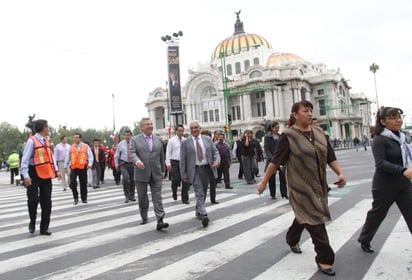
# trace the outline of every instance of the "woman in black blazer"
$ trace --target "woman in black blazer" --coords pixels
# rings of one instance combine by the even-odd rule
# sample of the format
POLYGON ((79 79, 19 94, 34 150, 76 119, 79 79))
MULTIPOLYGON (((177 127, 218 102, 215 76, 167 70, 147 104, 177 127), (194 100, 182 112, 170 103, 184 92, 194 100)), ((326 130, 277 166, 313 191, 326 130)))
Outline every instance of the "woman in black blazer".
POLYGON ((396 202, 406 222, 411 233, 412 233, 412 186, 411 182, 412 176, 412 158, 411 151, 405 141, 405 135, 400 131, 403 123, 402 116, 403 112, 400 108, 384 107, 378 111, 376 122, 372 147, 376 167, 372 185, 372 192, 373 198, 372 209, 368 211, 365 223, 358 240, 361 244, 362 250, 368 253, 373 253, 370 243, 392 204, 396 202))

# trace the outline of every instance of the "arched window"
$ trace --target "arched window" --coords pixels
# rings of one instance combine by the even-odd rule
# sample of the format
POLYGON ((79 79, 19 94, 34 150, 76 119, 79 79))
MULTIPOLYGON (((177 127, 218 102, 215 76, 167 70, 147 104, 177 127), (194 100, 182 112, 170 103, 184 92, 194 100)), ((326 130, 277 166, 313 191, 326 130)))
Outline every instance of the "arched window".
POLYGON ((241 63, 240 62, 236 62, 235 65, 235 72, 236 74, 240 74, 241 72, 241 63))
POLYGON ((262 77, 262 72, 257 70, 253 71, 249 74, 250 79, 251 78, 255 78, 262 77))
POLYGON ((307 89, 303 87, 301 89, 301 93, 300 91, 301 95, 301 99, 302 101, 306 100, 306 97, 307 89))
POLYGON ((232 70, 232 66, 233 65, 229 64, 227 66, 227 75, 229 76, 233 75, 232 70))

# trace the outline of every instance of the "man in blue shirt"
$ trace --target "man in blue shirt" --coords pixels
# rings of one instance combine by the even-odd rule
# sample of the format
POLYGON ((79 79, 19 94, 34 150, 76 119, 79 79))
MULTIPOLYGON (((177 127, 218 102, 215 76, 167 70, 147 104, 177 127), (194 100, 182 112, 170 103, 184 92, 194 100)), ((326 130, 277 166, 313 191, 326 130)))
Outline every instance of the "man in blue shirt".
POLYGON ((47 138, 49 132, 47 120, 38 119, 34 125, 35 135, 28 139, 24 149, 21 164, 21 172, 24 178, 24 182, 27 189, 28 207, 30 219, 29 228, 29 233, 35 233, 35 228, 38 204, 39 202, 42 210, 40 228, 40 234, 48 236, 52 234, 49 230, 50 219, 52 204, 51 200, 52 184, 52 179, 56 176, 61 180, 61 175, 58 169, 57 164, 54 160, 50 148, 50 144, 47 138))

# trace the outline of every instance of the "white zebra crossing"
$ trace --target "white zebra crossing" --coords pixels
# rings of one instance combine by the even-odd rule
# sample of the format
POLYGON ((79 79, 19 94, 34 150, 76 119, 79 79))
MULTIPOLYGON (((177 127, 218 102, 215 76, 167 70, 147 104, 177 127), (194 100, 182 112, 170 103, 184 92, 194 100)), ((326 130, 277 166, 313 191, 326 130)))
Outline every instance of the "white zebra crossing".
MULTIPOLYGON (((137 226, 139 218, 137 203, 130 205, 123 203, 121 189, 109 187, 89 194, 96 199, 95 204, 72 206, 72 196, 58 190, 53 208, 57 213, 52 216, 53 235, 49 237, 39 236, 28 238, 27 227, 27 209, 23 206, 26 198, 20 189, 8 190, 7 194, 10 200, 4 199, 4 205, 8 205, 0 210, 0 279, 111 279, 112 272, 123 273, 123 268, 129 265, 143 266, 146 260, 154 259, 160 263, 146 270, 140 276, 138 267, 133 275, 129 274, 125 279, 162 279, 166 275, 168 279, 195 279, 201 277, 205 278, 209 275, 251 252, 257 252, 259 247, 269 240, 279 235, 283 236, 293 219, 293 214, 286 200, 271 201, 266 197, 259 197, 255 194, 241 194, 234 192, 218 192, 220 204, 207 207, 211 217, 209 228, 203 229, 200 222, 194 218, 194 204, 174 204, 169 191, 163 193, 165 208, 168 215, 166 221, 171 224, 170 230, 163 235, 153 234, 153 240, 146 233, 155 232, 154 214, 150 214, 151 223, 141 226, 137 226), (143 243, 135 242, 128 247, 123 246, 102 255, 94 253, 91 258, 76 261, 76 257, 81 255, 88 250, 111 244, 122 244, 121 240, 145 235, 143 243), (50 266, 46 272, 27 277, 15 277, 20 271, 25 276, 37 264, 45 265, 65 256, 71 256, 72 261, 55 269, 50 266), (171 261, 163 260, 156 255, 177 251, 184 245, 191 242, 201 244, 199 249, 187 252, 171 261), (210 246, 200 240, 210 237, 217 241, 210 246), (229 213, 214 217, 213 212, 219 210, 229 213), (7 209, 8 214, 3 214, 2 209, 7 209), (77 236, 86 236, 80 240, 77 236), (229 209, 236 209, 234 214, 229 209), (273 217, 274 210, 278 216, 273 217), (230 234, 219 234, 231 231, 230 234)), ((371 199, 360 198, 327 225, 332 247, 339 255, 339 250, 347 246, 357 246, 362 258, 377 257, 366 271, 356 279, 412 279, 412 254, 410 248, 410 234, 405 222, 401 217, 380 250, 371 255, 361 252, 355 236, 363 224, 366 212, 370 209, 371 199)), ((280 250, 282 257, 252 275, 255 280, 275 279, 311 279, 317 272, 314 256, 313 246, 309 238, 302 245, 303 254, 297 255, 280 250)), ((330 197, 330 205, 334 203, 343 199, 330 197)), ((337 268, 338 277, 342 276, 345 268, 337 268)), ((288 248, 284 241, 280 246, 288 248)))

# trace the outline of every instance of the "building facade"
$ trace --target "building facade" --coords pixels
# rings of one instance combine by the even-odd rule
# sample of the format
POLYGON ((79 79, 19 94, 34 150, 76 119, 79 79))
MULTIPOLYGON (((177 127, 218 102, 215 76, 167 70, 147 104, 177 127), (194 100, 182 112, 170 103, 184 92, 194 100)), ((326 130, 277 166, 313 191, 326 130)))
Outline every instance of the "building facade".
MULTIPOLYGON (((269 42, 262 36, 245 32, 238 13, 233 35, 220 42, 213 51, 210 63, 200 65, 196 71, 190 70, 188 80, 182 89, 183 111, 183 124, 186 125, 194 120, 200 121, 201 127, 212 131, 223 130, 228 123, 228 116, 231 120, 230 131, 234 139, 241 132, 250 128, 255 134, 257 138, 261 138, 266 132, 262 123, 269 120, 279 121, 282 130, 288 122, 291 108, 293 103, 303 100, 308 100, 314 104, 313 116, 319 119, 321 125, 329 135, 331 139, 350 139, 364 135, 369 137, 370 109, 370 103, 363 94, 351 94, 349 84, 338 70, 329 69, 323 64, 316 64, 309 62, 294 54, 275 52, 269 42)), ((173 134, 173 117, 169 117, 168 106, 168 94, 167 89, 159 87, 150 92, 146 105, 150 118, 154 120, 155 133, 165 138, 173 134)))

